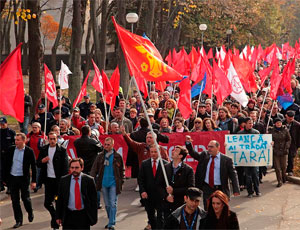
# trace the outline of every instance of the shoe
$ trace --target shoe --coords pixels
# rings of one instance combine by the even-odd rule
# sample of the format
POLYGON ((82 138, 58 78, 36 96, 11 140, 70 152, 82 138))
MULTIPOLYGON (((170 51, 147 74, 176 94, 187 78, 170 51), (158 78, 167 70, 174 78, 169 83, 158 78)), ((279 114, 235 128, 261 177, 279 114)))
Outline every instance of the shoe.
POLYGON ((139 192, 139 185, 137 185, 137 187, 135 189, 136 192, 139 192))
POLYGON ((259 192, 257 193, 256 194, 257 197, 261 197, 262 195, 263 194, 259 192))
POLYGON ((277 186, 277 187, 281 187, 282 185, 282 183, 278 183, 277 186))
POLYGON ((293 172, 288 172, 288 176, 293 176, 293 172))
POLYGON ((18 227, 22 226, 22 222, 18 222, 12 227, 15 228, 20 228, 18 227))
POLYGON ((54 229, 59 229, 59 225, 57 224, 55 220, 51 221, 51 228, 54 229))
POLYGON ((10 189, 11 188, 7 188, 6 194, 10 195, 11 194, 10 189))
POLYGON ((146 230, 151 230, 151 225, 149 224, 143 229, 146 230))
POLYGON ((108 227, 109 230, 115 230, 115 227, 113 226, 108 227))
POLYGON ((105 227, 105 229, 108 229, 109 228, 107 224, 105 227))
POLYGON ((29 214, 28 217, 28 221, 31 222, 32 222, 34 218, 34 214, 32 213, 33 214, 29 214))
POLYGON ((101 203, 98 207, 98 209, 102 209, 102 205, 101 203))
POLYGON ((254 196, 252 194, 248 194, 247 198, 252 198, 254 196))
POLYGON ((259 182, 261 184, 264 182, 260 179, 259 182))

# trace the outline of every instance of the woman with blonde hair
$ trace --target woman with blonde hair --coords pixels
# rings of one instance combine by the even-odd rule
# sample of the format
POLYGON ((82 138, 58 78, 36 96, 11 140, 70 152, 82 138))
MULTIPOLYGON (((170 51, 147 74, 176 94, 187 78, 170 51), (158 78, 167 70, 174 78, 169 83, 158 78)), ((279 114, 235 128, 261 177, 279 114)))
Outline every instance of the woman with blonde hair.
POLYGON ((172 99, 168 99, 165 103, 165 107, 168 113, 168 117, 171 119, 172 119, 176 112, 177 106, 176 101, 172 99))
POLYGON ((192 129, 191 128, 191 132, 201 132, 202 130, 203 123, 201 118, 196 118, 194 121, 194 125, 192 129))

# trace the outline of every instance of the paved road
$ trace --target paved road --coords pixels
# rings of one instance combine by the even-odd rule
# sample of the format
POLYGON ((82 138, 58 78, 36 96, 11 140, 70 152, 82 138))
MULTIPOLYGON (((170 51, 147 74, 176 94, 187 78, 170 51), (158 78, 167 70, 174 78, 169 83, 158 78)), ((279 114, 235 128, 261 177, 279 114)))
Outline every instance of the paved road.
MULTIPOLYGON (((246 197, 247 192, 243 191, 241 196, 232 198, 230 204, 233 210, 237 212, 241 229, 300 229, 300 186, 289 182, 280 188, 276 188, 276 180, 274 171, 270 171, 264 179, 264 182, 261 186, 262 197, 254 197, 250 199, 246 197)), ((143 229, 146 225, 147 218, 144 209, 140 207, 138 193, 134 191, 136 181, 132 179, 125 182, 125 186, 123 192, 119 197, 117 223, 117 229, 143 229)), ((19 229, 49 229, 50 225, 50 216, 43 206, 43 189, 34 194, 33 192, 32 196, 35 218, 33 223, 28 223, 27 214, 24 217, 24 225, 19 229)), ((0 202, 0 216, 3 222, 1 229, 10 229, 15 224, 10 199, 8 198, 0 202)), ((99 217, 97 225, 93 226, 92 229, 103 229, 107 222, 106 214, 103 209, 99 211, 99 217)))

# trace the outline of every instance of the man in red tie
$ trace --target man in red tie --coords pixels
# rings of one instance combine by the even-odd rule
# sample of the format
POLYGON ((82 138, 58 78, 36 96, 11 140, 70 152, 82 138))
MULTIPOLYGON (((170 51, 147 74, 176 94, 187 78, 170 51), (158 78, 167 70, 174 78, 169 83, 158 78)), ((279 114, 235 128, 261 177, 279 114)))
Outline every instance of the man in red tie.
POLYGON ((207 200, 214 191, 220 190, 226 194, 230 199, 230 194, 228 182, 228 178, 232 181, 233 191, 234 196, 239 196, 239 186, 237 178, 237 174, 235 169, 231 158, 226 156, 220 152, 220 145, 218 141, 214 140, 210 141, 207 147, 208 150, 200 153, 196 152, 193 148, 192 144, 192 140, 190 136, 186 136, 186 147, 188 150, 191 157, 198 161, 198 163, 195 175, 195 182, 196 186, 203 191, 203 201, 204 207, 207 211, 206 202, 207 200))
MULTIPOLYGON (((165 192, 165 186, 162 185, 164 180, 160 161, 158 158, 158 153, 154 144, 149 146, 150 154, 150 158, 142 162, 139 173, 138 179, 139 189, 142 199, 144 199, 145 208, 147 213, 148 219, 148 226, 144 229, 162 229, 164 224, 163 215, 163 209, 162 205, 165 192)), ((167 161, 163 160, 164 165, 168 163, 167 161)))
POLYGON ((69 164, 69 169, 72 175, 68 175, 61 178, 59 188, 56 210, 56 221, 58 225, 62 225, 64 229, 90 229, 90 226, 97 224, 97 194, 95 185, 94 180, 91 176, 82 173, 84 167, 84 163, 81 158, 77 158, 71 160, 69 164))

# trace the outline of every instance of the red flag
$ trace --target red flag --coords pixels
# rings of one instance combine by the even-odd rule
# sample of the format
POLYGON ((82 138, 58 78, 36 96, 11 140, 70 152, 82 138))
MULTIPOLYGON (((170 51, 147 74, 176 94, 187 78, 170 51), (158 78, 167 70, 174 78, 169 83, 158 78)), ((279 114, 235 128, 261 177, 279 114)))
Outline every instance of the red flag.
POLYGON ((117 24, 113 16, 112 18, 119 40, 120 44, 122 48, 126 62, 131 76, 139 76, 149 81, 176 81, 182 79, 182 76, 172 68, 165 63, 164 63, 162 58, 150 40, 134 34, 126 30, 117 24))
POLYGON ((45 95, 47 96, 48 100, 52 102, 53 104, 53 108, 57 107, 58 105, 58 103, 56 91, 56 86, 54 81, 53 76, 51 72, 46 65, 47 64, 44 64, 44 68, 45 86, 45 95))
POLYGON ((156 81, 155 88, 155 89, 160 90, 158 91, 164 92, 164 91, 166 87, 166 82, 164 81, 158 81, 157 83, 156 81))
POLYGON ((217 98, 217 102, 220 106, 224 100, 227 96, 231 94, 232 90, 232 87, 227 77, 223 71, 222 70, 216 63, 213 59, 213 91, 217 98))
POLYGON ((288 61, 288 62, 284 68, 282 75, 282 83, 284 87, 287 91, 288 93, 292 94, 291 81, 291 76, 294 74, 295 70, 295 57, 292 61, 288 61))
POLYGON ((279 88, 282 78, 282 75, 279 74, 279 71, 278 60, 277 63, 274 64, 274 68, 272 73, 270 82, 271 86, 270 93, 270 97, 274 100, 276 100, 277 96, 277 92, 279 88))
POLYGON ((139 89, 142 93, 143 91, 144 97, 145 98, 147 98, 148 94, 148 89, 145 78, 141 77, 139 75, 135 76, 135 78, 139 89))
POLYGON ((77 107, 76 106, 87 93, 86 89, 87 81, 89 77, 90 71, 89 71, 86 78, 85 79, 83 83, 80 91, 76 99, 73 104, 73 108, 77 107))
POLYGON ((188 76, 190 72, 190 67, 191 63, 190 62, 189 57, 186 52, 183 46, 182 48, 178 54, 178 58, 173 62, 174 66, 173 65, 174 70, 175 70, 179 73, 183 75, 184 75, 188 76))
POLYGON ((213 57, 213 53, 212 48, 210 48, 208 54, 207 55, 208 59, 212 59, 213 57))
POLYGON ((188 119, 190 114, 192 113, 191 100, 191 87, 189 78, 186 78, 179 83, 180 93, 180 94, 178 102, 178 108, 181 113, 183 118, 186 119, 188 119))
POLYGON ((261 45, 260 43, 257 49, 257 60, 258 62, 264 58, 264 51, 261 46, 261 45))
POLYGON ((0 109, 4 115, 10 115, 17 119, 17 121, 22 122, 24 121, 24 89, 22 72, 21 63, 21 47, 22 43, 20 43, 10 54, 3 62, 0 67, 0 98, 1 100, 0 105, 0 109))
POLYGON ((200 56, 195 66, 192 71, 190 79, 196 84, 202 80, 204 76, 205 70, 206 72, 206 67, 203 59, 201 55, 200 56))
POLYGON ((197 63, 199 58, 198 52, 196 50, 192 45, 192 49, 189 55, 189 57, 191 65, 191 70, 193 70, 193 69, 197 63))
POLYGON ((111 97, 113 94, 113 88, 105 72, 103 71, 105 70, 102 70, 102 74, 103 86, 103 95, 106 97, 111 97))
POLYGON ((247 92, 256 92, 257 90, 257 86, 255 81, 255 77, 253 73, 253 69, 248 61, 240 59, 238 56, 233 55, 233 57, 232 59, 234 67, 239 77, 244 88, 247 92))
POLYGON ((112 75, 110 79, 110 83, 112 87, 113 85, 113 96, 109 98, 106 99, 106 102, 109 103, 110 103, 110 98, 111 100, 111 109, 112 111, 115 105, 116 97, 117 95, 118 97, 119 93, 120 75, 118 66, 117 66, 112 75))
POLYGON ((240 50, 235 48, 235 47, 233 47, 233 51, 235 56, 239 56, 240 55, 239 51, 240 50))
POLYGON ((259 71, 259 75, 261 79, 261 86, 263 86, 265 81, 270 73, 273 67, 271 64, 270 66, 264 69, 259 71))
POLYGON ((172 58, 173 60, 171 50, 169 50, 169 54, 166 56, 165 61, 167 61, 168 65, 172 67, 173 66, 173 62, 172 58))

